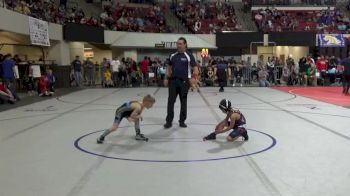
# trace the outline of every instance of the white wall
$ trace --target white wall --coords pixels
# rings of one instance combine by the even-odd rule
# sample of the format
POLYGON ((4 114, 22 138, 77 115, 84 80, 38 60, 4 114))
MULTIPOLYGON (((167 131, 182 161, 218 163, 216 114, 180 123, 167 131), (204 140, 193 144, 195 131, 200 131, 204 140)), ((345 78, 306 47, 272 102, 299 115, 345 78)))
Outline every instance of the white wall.
POLYGON ((103 58, 112 59, 112 50, 102 50, 95 47, 92 47, 94 52, 94 58, 91 60, 94 62, 100 62, 98 63, 102 62, 103 58))
POLYGON ((136 49, 126 49, 124 52, 124 57, 129 57, 133 59, 133 60, 137 60, 138 58, 138 54, 136 49))
POLYGON ((75 58, 76 56, 80 56, 80 60, 84 59, 84 43, 82 42, 70 42, 69 45, 70 54, 70 58, 69 62, 72 62, 75 58))
MULTIPOLYGON (((1 49, 0 52, 1 54, 5 54, 9 53, 13 55, 18 54, 24 60, 37 60, 42 57, 43 54, 41 49, 37 47, 27 46, 4 45, 1 49)), ((30 41, 28 36, 21 35, 7 32, 0 32, 0 43, 13 44, 24 44, 22 45, 30 44, 30 41)))
POLYGON ((56 64, 61 65, 69 65, 71 61, 70 56, 70 50, 69 43, 66 42, 62 40, 63 41, 53 41, 51 42, 51 46, 47 49, 45 50, 47 51, 46 56, 47 56, 46 59, 49 60, 54 60, 56 64))
POLYGON ((266 62, 268 57, 273 55, 274 56, 281 57, 279 56, 284 55, 286 59, 290 53, 291 54, 295 62, 298 62, 300 58, 309 54, 309 47, 299 46, 283 46, 267 47, 259 46, 257 52, 258 50, 258 55, 264 55, 264 61, 266 62))

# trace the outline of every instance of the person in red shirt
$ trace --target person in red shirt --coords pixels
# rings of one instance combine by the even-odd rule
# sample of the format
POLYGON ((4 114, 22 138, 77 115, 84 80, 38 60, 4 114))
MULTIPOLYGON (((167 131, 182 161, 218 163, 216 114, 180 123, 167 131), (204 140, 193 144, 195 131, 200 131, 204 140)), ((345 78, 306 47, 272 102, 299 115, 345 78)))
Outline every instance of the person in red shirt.
POLYGON ((328 67, 328 63, 325 59, 323 55, 322 55, 318 61, 317 59, 316 65, 317 71, 320 72, 320 76, 324 79, 327 74, 328 67))
POLYGON ((143 80, 146 85, 148 82, 148 78, 149 70, 150 62, 147 57, 148 56, 145 56, 143 61, 141 63, 141 69, 143 76, 143 80))
POLYGON ((39 96, 50 96, 54 93, 50 92, 49 91, 49 81, 46 74, 42 74, 40 78, 39 84, 40 92, 39 96))
POLYGON ((11 104, 13 104, 16 100, 9 89, 7 87, 2 81, 1 79, 0 82, 0 104, 6 103, 4 102, 6 101, 11 104))

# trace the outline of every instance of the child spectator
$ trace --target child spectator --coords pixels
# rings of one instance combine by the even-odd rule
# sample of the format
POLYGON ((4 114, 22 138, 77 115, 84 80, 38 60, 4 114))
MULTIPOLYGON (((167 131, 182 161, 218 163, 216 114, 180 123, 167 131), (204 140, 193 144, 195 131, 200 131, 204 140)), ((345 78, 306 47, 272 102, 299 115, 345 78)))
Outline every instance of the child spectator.
POLYGON ((54 75, 53 74, 52 70, 50 69, 49 68, 47 76, 48 82, 49 91, 53 93, 54 92, 55 92, 54 88, 54 84, 56 79, 54 75))
POLYGON ((113 86, 112 75, 110 70, 108 69, 107 69, 104 74, 104 76, 105 82, 104 87, 111 87, 113 86))
POLYGON ((39 96, 52 96, 53 94, 53 92, 49 92, 49 84, 47 75, 44 73, 42 73, 42 74, 39 81, 39 86, 40 92, 39 96))

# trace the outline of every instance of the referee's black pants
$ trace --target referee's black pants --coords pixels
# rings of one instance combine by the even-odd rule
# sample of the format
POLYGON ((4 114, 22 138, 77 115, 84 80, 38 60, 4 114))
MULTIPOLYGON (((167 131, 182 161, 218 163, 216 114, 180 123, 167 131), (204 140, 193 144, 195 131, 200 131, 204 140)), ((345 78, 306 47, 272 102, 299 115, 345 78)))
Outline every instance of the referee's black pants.
POLYGON ((343 88, 343 92, 344 94, 348 94, 349 93, 350 83, 350 74, 343 74, 343 82, 342 80, 343 88))
POLYGON ((185 122, 185 121, 187 117, 187 97, 190 85, 190 83, 188 79, 184 80, 178 79, 172 79, 170 80, 169 81, 169 85, 168 90, 169 88, 169 93, 167 109, 167 113, 166 122, 168 123, 172 123, 174 116, 174 105, 179 94, 181 106, 179 122, 185 122))

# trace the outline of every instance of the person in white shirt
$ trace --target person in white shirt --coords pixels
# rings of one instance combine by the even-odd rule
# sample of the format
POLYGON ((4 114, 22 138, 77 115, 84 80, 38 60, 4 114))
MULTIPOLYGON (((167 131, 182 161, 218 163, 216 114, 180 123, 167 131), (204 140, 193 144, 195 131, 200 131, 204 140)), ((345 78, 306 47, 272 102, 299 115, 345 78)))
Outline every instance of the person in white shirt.
POLYGON ((111 65, 112 79, 115 87, 116 85, 117 87, 118 79, 118 74, 120 73, 118 73, 120 65, 121 64, 119 58, 117 57, 116 56, 115 60, 112 60, 111 65))
POLYGON ((195 23, 194 28, 195 32, 198 32, 201 28, 201 21, 198 19, 195 23))

